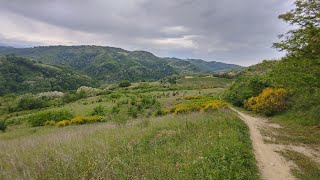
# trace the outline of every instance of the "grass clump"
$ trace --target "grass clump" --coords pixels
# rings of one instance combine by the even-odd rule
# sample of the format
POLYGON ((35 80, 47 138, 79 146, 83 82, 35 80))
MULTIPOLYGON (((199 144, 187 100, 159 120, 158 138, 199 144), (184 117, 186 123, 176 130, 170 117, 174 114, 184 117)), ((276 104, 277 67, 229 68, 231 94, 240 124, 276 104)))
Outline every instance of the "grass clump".
POLYGON ((28 123, 32 126, 34 127, 39 126, 43 126, 48 121, 52 121, 56 122, 64 120, 73 118, 74 116, 71 112, 65 109, 60 109, 62 110, 50 110, 38 112, 29 116, 28 117, 28 123))
POLYGON ((319 179, 320 175, 320 164, 317 163, 311 160, 310 159, 310 158, 300 153, 294 151, 288 150, 285 151, 281 153, 288 159, 294 162, 297 166, 298 167, 293 170, 293 174, 298 178, 302 180, 306 180, 319 179))

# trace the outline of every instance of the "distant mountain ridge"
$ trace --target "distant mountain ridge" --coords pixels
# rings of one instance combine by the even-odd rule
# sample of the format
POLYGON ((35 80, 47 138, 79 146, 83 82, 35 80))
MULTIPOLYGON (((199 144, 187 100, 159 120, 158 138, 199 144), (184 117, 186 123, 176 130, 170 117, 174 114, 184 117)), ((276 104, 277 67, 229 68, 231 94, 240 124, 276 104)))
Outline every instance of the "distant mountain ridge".
POLYGON ((0 96, 11 93, 33 93, 51 91, 59 91, 74 90, 82 86, 97 86, 98 82, 89 76, 75 70, 66 67, 41 63, 24 58, 11 55, 6 56, 0 56, 0 96))
POLYGON ((212 61, 210 62, 198 59, 190 59, 164 58, 158 57, 147 51, 130 51, 119 48, 112 47, 92 46, 45 46, 29 48, 0 47, 0 55, 13 54, 45 63, 55 65, 64 65, 82 71, 91 76, 99 80, 110 82, 113 82, 125 79, 133 81, 144 80, 157 80, 174 74, 189 73, 207 73, 217 71, 243 68, 241 66, 212 61))

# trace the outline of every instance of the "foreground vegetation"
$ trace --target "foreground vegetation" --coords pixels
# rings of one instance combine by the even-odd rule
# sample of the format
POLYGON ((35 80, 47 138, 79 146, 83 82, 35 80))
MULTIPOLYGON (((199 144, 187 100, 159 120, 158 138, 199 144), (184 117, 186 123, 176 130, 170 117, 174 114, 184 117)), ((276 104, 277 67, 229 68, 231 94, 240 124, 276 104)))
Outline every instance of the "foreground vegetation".
POLYGON ((228 110, 222 110, 213 112, 178 116, 167 116, 158 118, 142 119, 124 126, 118 126, 106 123, 80 126, 71 126, 64 128, 47 127, 36 128, 30 133, 18 138, 11 138, 15 132, 9 132, 4 136, 0 136, 1 141, 0 146, 1 150, 0 155, 0 179, 15 179, 26 178, 53 179, 57 178, 88 179, 92 178, 123 179, 147 178, 164 179, 176 178, 181 179, 208 179, 212 178, 223 179, 259 179, 252 151, 247 128, 237 116, 228 110))
MULTIPOLYGON (((97 179, 101 178, 112 179, 209 179, 213 178, 222 179, 259 179, 257 168, 252 149, 247 127, 218 97, 230 81, 220 80, 214 77, 192 77, 192 81, 205 82, 210 86, 202 88, 189 86, 187 81, 191 78, 177 80, 177 85, 164 85, 159 83, 144 83, 128 85, 129 87, 110 86, 108 90, 87 88, 81 88, 79 97, 72 101, 50 106, 4 114, 8 128, 5 133, 0 133, 0 179, 67 179, 97 179)), ((60 101, 64 96, 53 97, 50 101, 60 101)))
MULTIPOLYGON (((303 147, 307 147, 316 152, 319 152, 320 142, 320 113, 320 48, 319 50, 320 34, 319 18, 320 16, 320 3, 316 0, 295 0, 296 7, 290 11, 278 17, 296 27, 281 36, 281 41, 274 44, 275 48, 287 52, 287 55, 278 61, 264 61, 259 64, 251 66, 241 73, 235 82, 224 95, 224 98, 235 106, 241 107, 259 114, 268 116, 270 121, 281 125, 282 128, 275 128, 272 133, 268 133, 268 136, 274 139, 273 143, 292 144, 303 147)), ((313 158, 308 157, 304 154, 289 149, 281 152, 287 159, 294 162, 297 166, 293 170, 294 175, 300 179, 319 179, 320 171, 319 162, 313 158)))

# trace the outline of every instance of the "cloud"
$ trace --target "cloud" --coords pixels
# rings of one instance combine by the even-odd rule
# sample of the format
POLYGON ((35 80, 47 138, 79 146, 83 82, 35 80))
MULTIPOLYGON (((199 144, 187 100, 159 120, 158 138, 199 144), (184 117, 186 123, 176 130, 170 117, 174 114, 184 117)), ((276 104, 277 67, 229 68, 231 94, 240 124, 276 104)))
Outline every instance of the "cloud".
POLYGON ((271 48, 273 42, 277 41, 277 35, 287 31, 288 26, 277 19, 278 15, 292 8, 293 1, 265 0, 244 0, 240 1, 228 0, 221 1, 217 0, 164 0, 160 1, 146 0, 120 0, 114 1, 92 0, 56 0, 52 1, 46 0, 0 0, 1 44, 26 46, 37 45, 52 45, 63 44, 70 45, 89 44, 115 46, 131 50, 148 50, 160 56, 171 56, 197 58, 203 58, 207 60, 216 60, 245 65, 258 62, 263 59, 278 57, 282 54, 271 48))
POLYGON ((150 43, 150 44, 158 46, 163 47, 166 49, 170 49, 175 48, 179 49, 180 48, 193 49, 197 49, 198 47, 199 46, 195 43, 194 39, 198 37, 197 35, 186 35, 188 36, 184 36, 177 38, 167 38, 149 39, 141 39, 141 42, 144 43, 150 43))
POLYGON ((179 33, 183 33, 188 32, 188 29, 186 27, 182 26, 168 26, 170 27, 166 27, 162 28, 161 32, 167 33, 170 34, 179 33))

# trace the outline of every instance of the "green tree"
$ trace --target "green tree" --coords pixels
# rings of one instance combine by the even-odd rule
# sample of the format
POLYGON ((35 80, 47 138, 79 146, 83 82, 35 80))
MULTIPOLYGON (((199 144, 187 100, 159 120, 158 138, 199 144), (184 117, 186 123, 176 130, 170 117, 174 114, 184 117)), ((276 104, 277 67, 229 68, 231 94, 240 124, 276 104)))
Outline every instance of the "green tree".
POLYGON ((319 0, 296 0, 295 5, 296 7, 289 12, 279 15, 279 18, 293 26, 298 28, 289 31, 285 34, 280 35, 281 42, 277 43, 274 43, 274 47, 282 51, 287 51, 289 56, 304 57, 308 57, 313 58, 320 57, 320 4, 319 0))
POLYGON ((38 98, 35 97, 31 95, 27 95, 23 96, 18 102, 17 105, 18 109, 25 110, 30 110, 34 109, 43 108, 48 106, 48 104, 45 100, 38 98))
POLYGON ((131 85, 130 81, 126 80, 123 81, 119 83, 119 87, 127 87, 131 86, 131 85))

